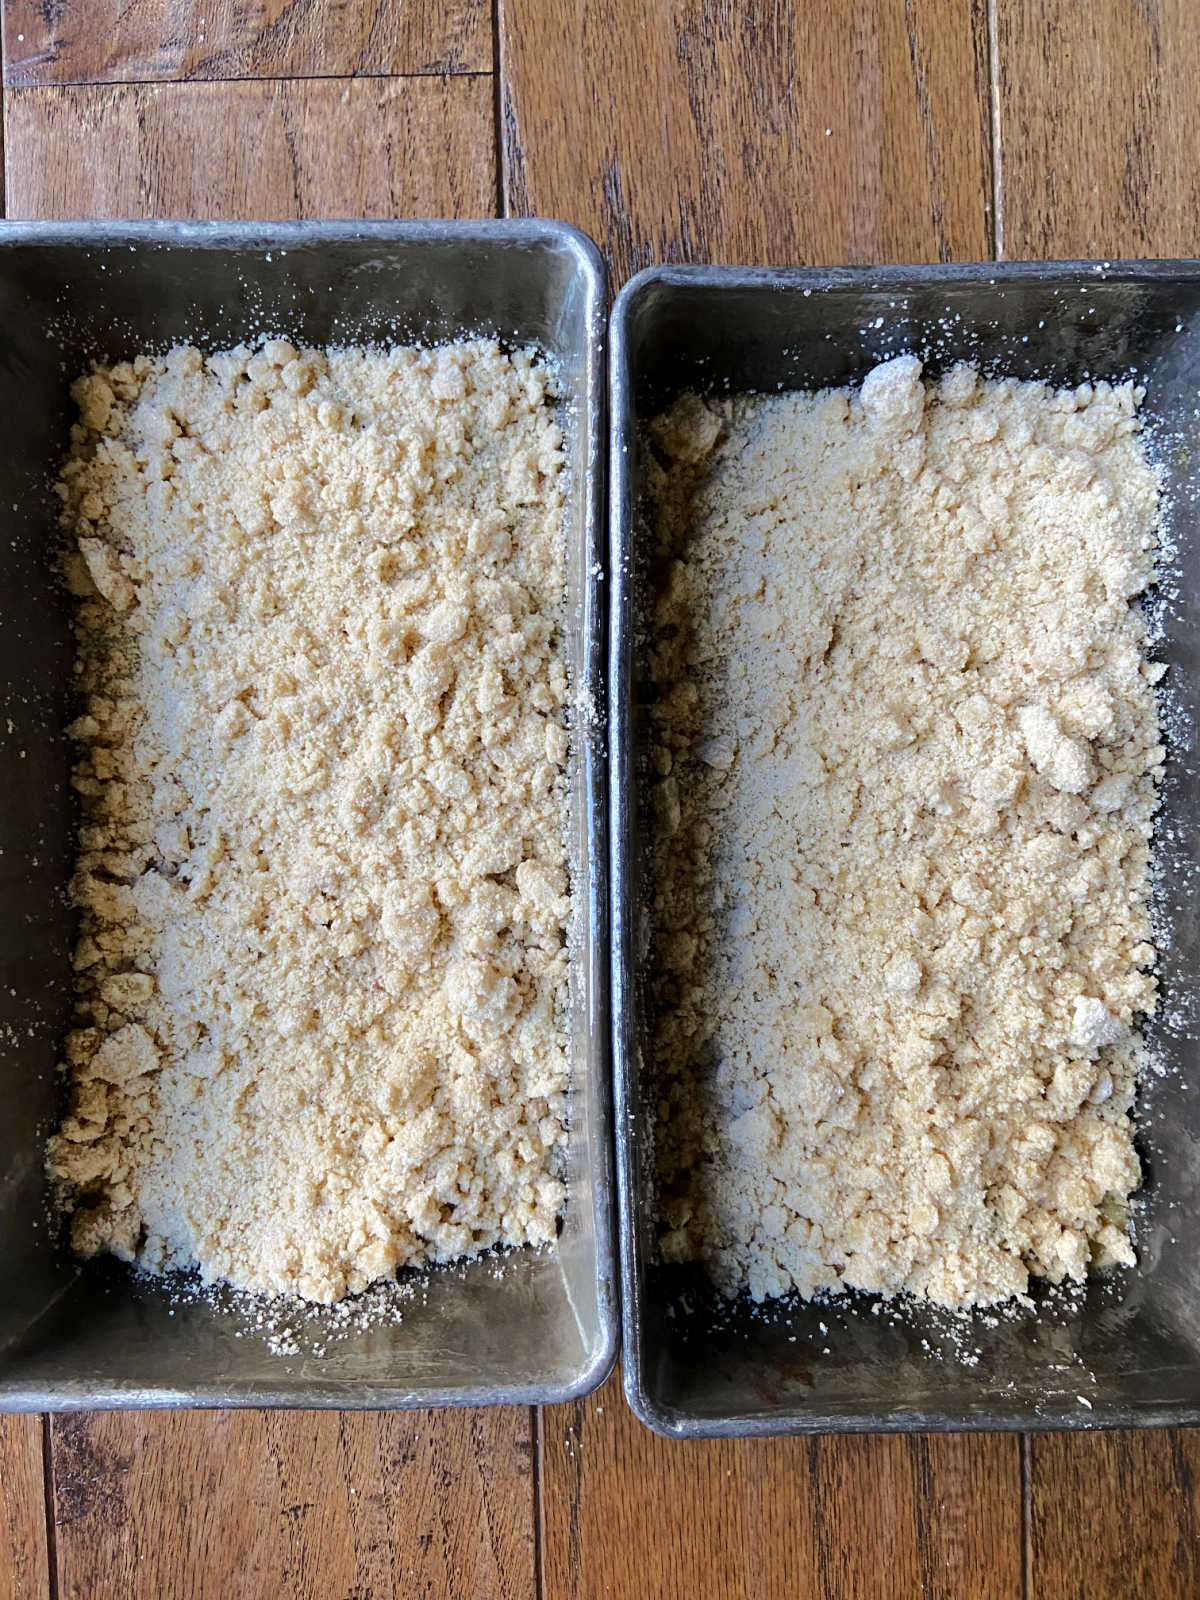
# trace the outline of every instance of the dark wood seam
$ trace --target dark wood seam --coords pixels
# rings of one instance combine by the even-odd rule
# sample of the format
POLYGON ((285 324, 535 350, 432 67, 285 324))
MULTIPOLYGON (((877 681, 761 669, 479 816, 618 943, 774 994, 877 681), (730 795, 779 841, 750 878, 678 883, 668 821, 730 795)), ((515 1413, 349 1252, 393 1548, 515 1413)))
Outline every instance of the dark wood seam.
POLYGON ((534 1600, 543 1600, 544 1590, 544 1568, 541 1451, 542 1445, 541 1433, 543 1416, 542 1407, 530 1406, 532 1481, 532 1508, 534 1539, 534 1600))
POLYGON ((53 1441, 52 1418, 47 1412, 41 1415, 43 1483, 46 1529, 49 1600, 60 1600, 56 1523, 56 1504, 53 1462, 53 1441))
POLYGON ((499 0, 491 0, 492 48, 494 167, 495 177, 495 215, 500 219, 506 214, 505 207, 506 178, 504 164, 503 117, 503 94, 500 39, 500 29, 501 25, 499 0))
POLYGON ((1034 1600, 1032 1501, 1032 1460, 1033 1438, 1029 1433, 1023 1433, 1020 1439, 1022 1516, 1022 1590, 1023 1600, 1034 1600))
POLYGON ((114 89, 141 87, 185 87, 245 83, 282 83, 403 81, 407 79, 427 79, 448 80, 492 77, 494 72, 490 69, 452 70, 430 70, 405 73, 343 73, 258 76, 247 74, 224 77, 159 77, 144 79, 56 80, 49 82, 9 82, 5 74, 4 90, 23 92, 50 91, 79 87, 114 89))

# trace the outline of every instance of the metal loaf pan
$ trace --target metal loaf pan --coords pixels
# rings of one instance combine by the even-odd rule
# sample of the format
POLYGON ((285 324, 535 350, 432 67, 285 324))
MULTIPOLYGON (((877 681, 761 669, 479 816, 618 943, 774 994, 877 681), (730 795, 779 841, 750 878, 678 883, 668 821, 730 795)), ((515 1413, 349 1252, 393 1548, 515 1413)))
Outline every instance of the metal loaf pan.
POLYGON ((566 1400, 601 1382, 616 1353, 616 1290, 611 1227, 605 755, 594 715, 579 717, 572 748, 570 833, 575 889, 572 977, 572 1109, 565 1222, 555 1248, 428 1273, 399 1322, 329 1339, 325 1356, 274 1354, 251 1318, 142 1284, 114 1262, 74 1262, 46 1214, 41 1147, 56 1114, 58 1051, 70 1009, 73 918, 64 893, 72 862, 74 817, 69 784, 72 656, 68 611, 51 569, 57 533, 53 483, 73 418, 67 386, 93 356, 117 360, 182 339, 214 349, 275 332, 306 343, 433 342, 482 333, 541 348, 561 370, 569 467, 567 649, 580 704, 600 703, 603 648, 599 587, 603 473, 605 271, 590 240, 561 223, 536 222, 247 224, 8 224, 0 233, 0 401, 7 424, 0 476, 5 532, 0 549, 0 1067, 6 1112, 0 1122, 0 1407, 36 1409, 97 1406, 274 1405, 393 1407, 566 1400))
POLYGON ((1091 1427, 1200 1422, 1200 1095, 1194 1001, 1200 932, 1196 876, 1200 787, 1194 765, 1200 677, 1200 263, 1072 263, 831 270, 651 268, 628 283, 613 308, 611 359, 611 498, 610 765, 612 832, 614 1061, 626 1393, 634 1410, 651 1428, 675 1436, 833 1431, 1091 1427), (681 391, 767 391, 855 383, 879 360, 908 350, 921 354, 933 374, 966 357, 993 371, 1067 384, 1137 372, 1144 382, 1153 449, 1168 471, 1167 533, 1177 548, 1174 576, 1161 587, 1171 754, 1157 836, 1163 882, 1158 899, 1163 1009, 1153 1035, 1168 1070, 1145 1085, 1138 1110, 1145 1185, 1136 1209, 1137 1268, 1094 1277, 1075 1298, 1035 1291, 1038 1313, 955 1322, 917 1304, 898 1315, 863 1296, 816 1304, 720 1302, 698 1270, 657 1262, 653 1160, 654 1063, 648 1022, 648 808, 644 805, 647 601, 644 423, 681 391))

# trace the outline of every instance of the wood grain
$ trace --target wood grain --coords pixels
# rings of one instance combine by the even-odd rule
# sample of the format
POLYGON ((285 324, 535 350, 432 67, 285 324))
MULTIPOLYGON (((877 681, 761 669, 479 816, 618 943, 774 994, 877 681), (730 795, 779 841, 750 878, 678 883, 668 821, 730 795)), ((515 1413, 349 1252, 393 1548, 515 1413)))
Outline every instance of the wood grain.
POLYGON ((1193 255, 1197 248, 1197 218, 1200 214, 1200 100, 1196 93, 1196 65, 1200 55, 1200 5, 1188 0, 996 0, 1003 253, 1009 257, 1193 255))
POLYGON ((4 1600, 43 1600, 50 1595, 44 1479, 42 1419, 38 1416, 0 1416, 0 1597, 4 1600))
MULTIPOLYGON (((1200 46, 1200 9, 1190 0, 1089 0, 997 0, 999 231, 1003 254, 1012 257, 1193 255, 1200 212, 1200 108, 1193 79, 1200 46)), ((1200 1435, 1182 1432, 1036 1436, 1030 1442, 1030 1600, 1182 1600, 1200 1592, 1200 1435)))
POLYGON ((510 212, 555 214, 579 223, 608 245, 617 281, 652 261, 682 259, 768 264, 979 257, 990 254, 990 157, 985 0, 827 0, 818 6, 763 0, 499 0, 505 191, 510 212))
POLYGON ((524 1407, 429 1414, 304 1412, 113 1413, 54 1418, 52 1434, 60 1600, 225 1600, 285 1596, 292 1600, 384 1600, 461 1595, 496 1600, 532 1595, 535 1572, 531 1412, 524 1407))
POLYGON ((1200 1432, 1178 1430, 1035 1436, 1031 1442, 1031 1600, 1187 1600, 1200 1593, 1200 1432))
POLYGON ((5 83, 13 85, 190 79, 218 79, 488 71, 493 67, 491 13, 486 0, 210 0, 5 0, 5 83))
POLYGON ((159 216, 254 218, 491 215, 496 207, 492 88, 485 77, 252 83, 17 89, 5 93, 7 213, 10 217, 159 216))
POLYGON ((885 1600, 965 1600, 1016 1600, 1022 1591, 1020 1445, 1015 1437, 830 1437, 808 1440, 679 1442, 656 1438, 631 1416, 615 1377, 597 1395, 575 1405, 547 1408, 540 1413, 541 1509, 545 1600, 641 1600, 649 1594, 660 1600, 807 1600, 885 1600))

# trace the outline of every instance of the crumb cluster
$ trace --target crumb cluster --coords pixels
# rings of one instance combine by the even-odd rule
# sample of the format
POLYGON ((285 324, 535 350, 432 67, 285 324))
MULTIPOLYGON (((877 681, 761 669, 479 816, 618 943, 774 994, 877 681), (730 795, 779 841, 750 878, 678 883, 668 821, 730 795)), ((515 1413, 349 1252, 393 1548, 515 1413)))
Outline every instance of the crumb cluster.
POLYGON ((1156 1002, 1148 902, 1151 827, 1164 756, 1139 596, 1155 579, 1159 481, 1145 454, 1132 384, 1057 391, 1038 383, 986 380, 964 365, 929 386, 913 356, 877 366, 859 389, 707 401, 687 394, 652 425, 657 541, 653 609, 651 734, 661 1247, 666 1259, 702 1259, 725 1293, 907 1292, 953 1307, 994 1303, 1026 1291, 1030 1274, 1078 1281, 1090 1265, 1132 1261, 1127 1200, 1140 1181, 1130 1112, 1144 1051, 1136 1027, 1156 1002))
POLYGON ((552 1238, 561 1204, 566 1076, 566 672, 561 644, 564 575, 562 453, 551 372, 536 355, 477 341, 430 350, 303 350, 278 341, 204 356, 191 347, 93 372, 73 388, 81 412, 61 486, 78 623, 80 852, 71 890, 83 921, 77 950, 78 1022, 65 1047, 73 1083, 71 1111, 49 1148, 49 1165, 74 1207, 72 1242, 87 1255, 105 1249, 154 1271, 197 1265, 206 1280, 329 1303, 407 1265, 552 1238))

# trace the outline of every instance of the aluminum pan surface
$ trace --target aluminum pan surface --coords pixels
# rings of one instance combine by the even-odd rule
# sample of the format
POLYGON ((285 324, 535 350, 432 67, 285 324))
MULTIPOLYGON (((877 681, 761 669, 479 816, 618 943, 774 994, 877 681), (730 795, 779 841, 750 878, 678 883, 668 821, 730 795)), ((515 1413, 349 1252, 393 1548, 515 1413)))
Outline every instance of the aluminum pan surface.
POLYGON ((539 345, 559 362, 568 394, 572 675, 594 704, 601 701, 604 640, 600 593, 606 292, 603 266, 590 240, 566 224, 533 220, 491 222, 9 223, 0 233, 0 389, 14 423, 0 482, 15 536, 0 561, 0 692, 31 758, 0 806, 0 884, 11 932, 0 936, 0 979, 17 991, 0 1024, 30 1031, 29 1044, 3 1058, 12 1109, 0 1137, 0 1405, 10 1410, 110 1406, 259 1405, 377 1407, 539 1402, 574 1398, 604 1380, 616 1353, 616 1291, 611 1215, 606 932, 608 891, 604 751, 594 722, 574 742, 571 824, 582 952, 574 964, 574 1098, 569 1197, 564 1235, 552 1252, 513 1252, 499 1273, 488 1260, 428 1274, 424 1299, 400 1322, 332 1343, 325 1357, 273 1355, 256 1331, 200 1302, 170 1308, 160 1289, 137 1287, 115 1263, 75 1264, 53 1248, 41 1214, 41 1151, 67 988, 61 977, 72 926, 60 889, 70 865, 73 824, 63 799, 70 752, 59 734, 66 705, 70 651, 62 600, 43 569, 54 516, 48 489, 67 439, 67 384, 92 353, 119 359, 144 346, 190 336, 212 346, 270 330, 318 343, 406 337, 429 341, 482 332, 539 345))
POLYGON ((673 1437, 851 1431, 1087 1428, 1200 1423, 1200 1266, 1187 1241, 1195 1229, 1200 1158, 1200 1087, 1186 1089, 1196 1045, 1186 1024, 1200 952, 1197 898, 1187 884, 1196 867, 1200 793, 1182 758, 1169 769, 1163 809, 1177 835, 1179 891, 1164 897, 1173 935, 1164 955, 1164 983, 1185 1021, 1159 1038, 1172 1070, 1147 1088, 1140 1140, 1148 1183, 1138 1222, 1139 1269, 1089 1283, 1081 1308, 988 1328, 977 1319, 963 1332, 920 1310, 893 1325, 862 1295, 786 1313, 718 1303, 700 1272, 654 1264, 653 1128, 641 1092, 653 1069, 645 1029, 644 845, 639 790, 638 670, 645 636, 642 613, 641 424, 681 389, 764 390, 857 382, 876 360, 913 348, 935 368, 969 356, 996 370, 1067 381, 1139 369, 1149 385, 1146 408, 1162 446, 1171 439, 1169 532, 1179 547, 1179 595, 1168 618, 1168 644, 1181 727, 1195 729, 1200 676, 1200 529, 1196 528, 1200 427, 1193 413, 1200 384, 1200 265, 1193 262, 1067 262, 832 269, 650 268, 629 282, 613 306, 610 366, 610 769, 615 1120, 617 1144, 625 1386, 630 1405, 648 1426, 673 1437), (976 1365, 954 1359, 964 1336, 976 1365))

